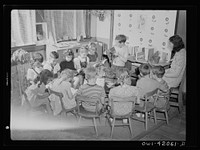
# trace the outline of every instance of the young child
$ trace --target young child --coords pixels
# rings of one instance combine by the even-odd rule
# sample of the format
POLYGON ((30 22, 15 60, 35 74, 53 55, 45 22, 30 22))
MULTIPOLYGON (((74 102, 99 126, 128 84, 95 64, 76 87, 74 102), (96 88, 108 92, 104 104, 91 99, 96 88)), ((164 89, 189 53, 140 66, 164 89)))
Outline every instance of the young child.
POLYGON ((120 68, 124 68, 125 66, 125 62, 126 64, 129 53, 129 49, 127 45, 125 45, 126 40, 126 36, 124 35, 117 35, 115 39, 114 52, 112 52, 114 57, 113 56, 112 68, 114 68, 114 70, 118 70, 120 68))
POLYGON ((86 48, 85 47, 81 47, 79 50, 79 56, 75 58, 74 57, 74 61, 75 67, 77 71, 80 76, 79 75, 80 79, 80 84, 82 85, 84 81, 85 75, 84 70, 89 64, 89 58, 87 56, 88 52, 86 48))
POLYGON ((53 73, 55 78, 56 77, 57 77, 59 73, 60 69, 60 66, 58 62, 57 64, 58 57, 59 59, 59 55, 56 51, 52 51, 50 54, 50 56, 49 60, 44 63, 43 69, 47 69, 53 73))
POLYGON ((96 63, 100 60, 98 60, 98 55, 96 46, 97 45, 93 42, 89 44, 89 48, 88 55, 87 55, 89 58, 90 63, 96 63))
POLYGON ((162 66, 154 66, 152 69, 152 78, 153 78, 158 81, 161 85, 163 85, 164 88, 161 90, 159 90, 158 94, 159 96, 157 102, 155 103, 156 107, 161 108, 165 106, 165 104, 168 108, 169 106, 169 104, 166 105, 166 99, 165 95, 166 97, 169 93, 169 87, 166 81, 162 79, 164 78, 163 77, 165 73, 165 68, 162 66))
POLYGON ((50 93, 46 92, 46 85, 52 80, 53 76, 52 72, 48 71, 50 70, 45 69, 44 71, 43 69, 34 81, 34 84, 30 85, 26 90, 25 92, 30 103, 33 108, 35 107, 39 107, 43 105, 47 106, 46 107, 47 112, 50 114, 52 114, 52 110, 48 99, 50 93))
MULTIPOLYGON (((70 109, 76 106, 75 95, 76 90, 72 88, 72 82, 71 84, 73 77, 73 71, 68 69, 66 69, 62 71, 58 78, 54 79, 47 87, 54 91, 59 92, 63 94, 62 103, 63 101, 64 106, 66 109, 70 109)), ((51 100, 51 105, 53 109, 54 113, 54 115, 56 115, 60 113, 62 109, 60 100, 59 98, 52 95, 48 98, 51 100)))
MULTIPOLYGON (((95 67, 89 66, 90 67, 86 68, 85 73, 85 77, 87 81, 87 84, 83 84, 79 89, 77 92, 77 96, 76 98, 82 97, 86 97, 87 99, 87 97, 91 98, 95 97, 99 97, 101 100, 99 104, 98 109, 99 110, 103 107, 104 101, 104 100, 106 96, 104 88, 96 84, 96 81, 97 71, 95 67)), ((82 105, 86 110, 94 112, 96 108, 96 106, 90 105, 87 103, 83 103, 82 105)))
POLYGON ((75 71, 76 70, 74 66, 75 66, 74 63, 74 54, 72 49, 68 49, 64 51, 63 54, 65 56, 65 60, 61 61, 60 64, 60 72, 61 72, 66 69, 74 70, 75 71))
MULTIPOLYGON (((145 94, 158 88, 159 89, 163 90, 163 91, 165 90, 165 86, 160 84, 157 80, 150 78, 150 65, 149 65, 145 63, 139 66, 140 76, 141 76, 139 80, 137 81, 136 85, 139 89, 139 94, 142 99, 145 94)), ((141 107, 143 107, 144 103, 144 101, 141 101, 139 102, 141 107)))
MULTIPOLYGON (((122 71, 121 69, 121 75, 120 73, 118 81, 120 85, 115 87, 111 88, 109 94, 109 98, 115 97, 122 98, 123 101, 123 98, 127 98, 129 97, 136 96, 136 98, 132 100, 136 101, 135 102, 139 100, 139 92, 137 87, 133 86, 131 86, 131 80, 128 74, 127 70, 123 69, 122 71)), ((125 114, 132 108, 130 104, 131 103, 119 103, 121 104, 116 103, 115 108, 115 113, 120 114, 120 115, 125 114)), ((127 120, 123 120, 123 122, 127 122, 127 120)))
POLYGON ((30 66, 32 67, 27 70, 27 77, 26 75, 27 80, 31 83, 29 84, 33 84, 33 82, 35 79, 40 73, 43 69, 42 65, 43 61, 43 55, 39 53, 34 53, 33 58, 33 64, 30 66))
POLYGON ((76 70, 74 62, 74 54, 72 49, 67 49, 69 50, 65 50, 63 53, 66 57, 65 56, 65 60, 61 61, 60 66, 60 74, 63 70, 68 69, 69 69, 73 71, 74 75, 76 75, 78 76, 74 76, 73 81, 74 79, 73 87, 76 88, 77 88, 80 81, 82 77, 80 75, 77 75, 77 70, 76 70))

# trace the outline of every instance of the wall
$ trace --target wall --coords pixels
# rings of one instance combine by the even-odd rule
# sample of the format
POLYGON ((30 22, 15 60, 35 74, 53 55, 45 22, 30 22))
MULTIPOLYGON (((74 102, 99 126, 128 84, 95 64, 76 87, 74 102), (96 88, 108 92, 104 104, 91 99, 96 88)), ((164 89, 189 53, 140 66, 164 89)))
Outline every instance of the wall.
POLYGON ((96 17, 92 15, 91 20, 91 35, 92 37, 96 37, 97 40, 105 43, 108 45, 108 49, 110 46, 110 22, 111 18, 110 14, 108 14, 105 19, 104 21, 99 21, 99 18, 96 17))

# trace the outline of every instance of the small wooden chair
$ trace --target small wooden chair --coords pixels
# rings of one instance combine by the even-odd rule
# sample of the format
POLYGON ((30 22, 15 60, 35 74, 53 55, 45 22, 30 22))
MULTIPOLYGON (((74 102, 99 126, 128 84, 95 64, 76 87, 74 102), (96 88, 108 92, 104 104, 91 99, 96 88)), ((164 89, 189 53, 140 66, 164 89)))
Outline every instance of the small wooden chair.
POLYGON ((48 89, 50 94, 54 94, 59 97, 61 104, 62 109, 60 113, 58 114, 60 115, 64 113, 65 114, 69 113, 73 114, 76 118, 77 120, 77 106, 74 107, 69 109, 66 109, 63 102, 62 97, 63 99, 63 94, 59 92, 53 91, 55 90, 48 89))
POLYGON ((144 99, 143 98, 139 99, 144 101, 144 105, 145 106, 141 107, 138 105, 135 106, 135 112, 144 113, 145 115, 144 120, 143 118, 141 119, 135 116, 132 116, 132 119, 144 122, 145 124, 145 129, 147 132, 148 126, 148 117, 151 117, 147 114, 153 112, 153 117, 156 125, 157 123, 156 116, 155 105, 154 107, 154 102, 149 102, 149 99, 152 98, 153 98, 155 102, 157 99, 157 95, 158 89, 156 89, 152 91, 145 94, 144 99))
POLYGON ((170 108, 169 102, 170 94, 170 89, 169 91, 161 96, 158 96, 154 103, 155 107, 155 111, 158 112, 164 113, 165 114, 165 118, 159 118, 156 116, 157 121, 158 120, 162 120, 166 121, 167 124, 169 124, 168 113, 168 112, 170 108), (165 102, 163 106, 160 106, 155 103, 158 103, 158 101, 162 101, 163 100, 165 102))
POLYGON ((131 97, 124 98, 118 97, 110 97, 111 107, 110 106, 110 111, 108 111, 107 115, 107 119, 108 121, 111 126, 111 138, 113 137, 113 133, 115 125, 116 126, 129 126, 131 135, 131 137, 133 136, 132 131, 131 120, 131 116, 134 111, 136 98, 137 97, 133 96, 131 97), (116 120, 122 120, 124 119, 128 119, 128 122, 126 123, 119 124, 115 124, 116 122, 116 120), (122 112, 124 113, 117 112, 120 111, 116 108, 118 108, 117 105, 123 107, 127 107, 127 109, 122 112), (110 121, 110 118, 113 118, 113 121, 110 121))
POLYGON ((79 117, 78 123, 80 126, 80 122, 82 117, 85 118, 93 119, 94 126, 96 134, 97 137, 98 135, 97 126, 96 122, 96 118, 99 118, 99 122, 101 118, 101 114, 102 114, 100 110, 99 111, 98 106, 99 104, 101 99, 97 97, 93 98, 91 98, 84 96, 78 96, 76 97, 77 105, 77 111, 78 109, 77 113, 79 117), (82 103, 87 103, 87 104, 95 106, 96 108, 94 112, 86 110, 82 105, 82 103))
POLYGON ((175 88, 174 87, 170 88, 170 98, 169 100, 170 106, 174 107, 178 107, 179 112, 180 114, 183 108, 183 90, 182 92, 184 84, 186 77, 186 67, 181 81, 181 82, 179 86, 175 88))

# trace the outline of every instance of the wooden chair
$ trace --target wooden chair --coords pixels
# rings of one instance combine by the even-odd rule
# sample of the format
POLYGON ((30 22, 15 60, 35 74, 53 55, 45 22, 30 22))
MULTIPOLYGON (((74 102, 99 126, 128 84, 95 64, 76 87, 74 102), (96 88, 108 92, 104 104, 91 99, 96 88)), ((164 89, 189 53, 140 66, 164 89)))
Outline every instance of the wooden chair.
POLYGON ((181 81, 181 82, 179 86, 175 88, 174 87, 170 88, 170 98, 169 100, 170 106, 174 107, 178 107, 179 112, 180 114, 183 108, 183 90, 182 92, 184 84, 186 77, 186 67, 181 81))
POLYGON ((38 112, 45 113, 46 108, 45 110, 45 103, 44 105, 36 106, 38 107, 32 106, 27 97, 27 95, 25 91, 22 91, 22 97, 23 105, 21 106, 23 110, 24 109, 26 112, 38 112))
POLYGON ((158 120, 162 120, 166 121, 167 124, 169 124, 168 113, 168 112, 170 108, 169 101, 170 95, 170 91, 166 93, 161 96, 158 96, 154 103, 155 107, 155 111, 157 112, 164 113, 165 117, 166 118, 158 118, 156 113, 156 119, 158 120), (162 106, 160 105, 159 107, 158 102, 161 101, 163 100, 164 104, 162 106))
POLYGON ((69 113, 73 114, 76 118, 77 120, 77 106, 74 107, 69 109, 66 109, 62 99, 63 98, 63 94, 59 92, 53 91, 55 90, 48 89, 50 94, 54 94, 59 97, 61 104, 62 109, 60 113, 59 114, 59 115, 63 114, 67 115, 65 114, 69 113))
POLYGON ((153 98, 155 102, 157 99, 157 95, 158 89, 156 89, 152 91, 145 94, 144 98, 139 99, 143 101, 144 101, 144 105, 145 106, 141 107, 138 105, 135 106, 135 112, 137 112, 145 114, 144 119, 143 118, 139 119, 141 118, 135 116, 134 114, 132 117, 132 119, 140 121, 145 123, 145 129, 147 132, 148 126, 148 118, 152 116, 148 116, 148 112, 149 113, 153 112, 153 116, 155 124, 157 124, 156 116, 155 105, 154 107, 154 102, 149 102, 149 99, 152 98, 153 98))
POLYGON ((131 135, 131 137, 133 136, 132 132, 131 119, 132 118, 130 118, 133 112, 134 112, 135 104, 136 97, 134 96, 125 98, 115 97, 111 97, 110 100, 111 104, 110 111, 108 111, 107 116, 106 115, 108 121, 111 126, 111 138, 113 137, 113 133, 115 125, 116 126, 129 126, 131 135), (124 119, 128 119, 128 121, 127 123, 115 124, 116 122, 116 120, 122 120, 124 119), (123 110, 123 113, 121 112, 120 114, 119 109, 120 105, 122 109, 123 109, 123 107, 128 109, 123 110), (110 121, 110 118, 113 118, 113 121, 110 121))
POLYGON ((97 126, 96 122, 96 118, 99 118, 99 122, 101 119, 101 112, 102 111, 98 110, 98 106, 100 102, 100 98, 96 97, 94 98, 84 97, 86 96, 82 97, 84 96, 78 96, 76 97, 77 105, 77 111, 78 109, 77 113, 79 117, 78 123, 80 126, 80 122, 82 117, 84 118, 93 119, 94 126, 96 134, 97 137, 98 135, 97 126), (87 104, 95 106, 96 108, 94 112, 86 110, 82 105, 83 103, 87 103, 87 104))

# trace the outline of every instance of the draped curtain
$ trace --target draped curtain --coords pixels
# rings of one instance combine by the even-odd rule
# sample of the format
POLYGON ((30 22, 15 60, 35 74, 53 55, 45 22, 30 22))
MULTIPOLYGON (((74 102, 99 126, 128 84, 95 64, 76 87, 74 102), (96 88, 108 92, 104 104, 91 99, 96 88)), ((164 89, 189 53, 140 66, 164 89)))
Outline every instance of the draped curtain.
POLYGON ((11 15, 11 47, 18 46, 28 45, 35 44, 36 42, 36 29, 35 22, 36 24, 35 14, 35 10, 12 10, 11 15))
POLYGON ((63 37, 68 37, 71 39, 75 39, 79 36, 81 35, 84 37, 86 37, 86 27, 85 29, 86 23, 86 11, 84 10, 44 10, 44 19, 46 23, 47 21, 47 27, 49 31, 49 35, 51 34, 55 43, 60 40, 62 40, 65 38, 63 37))

